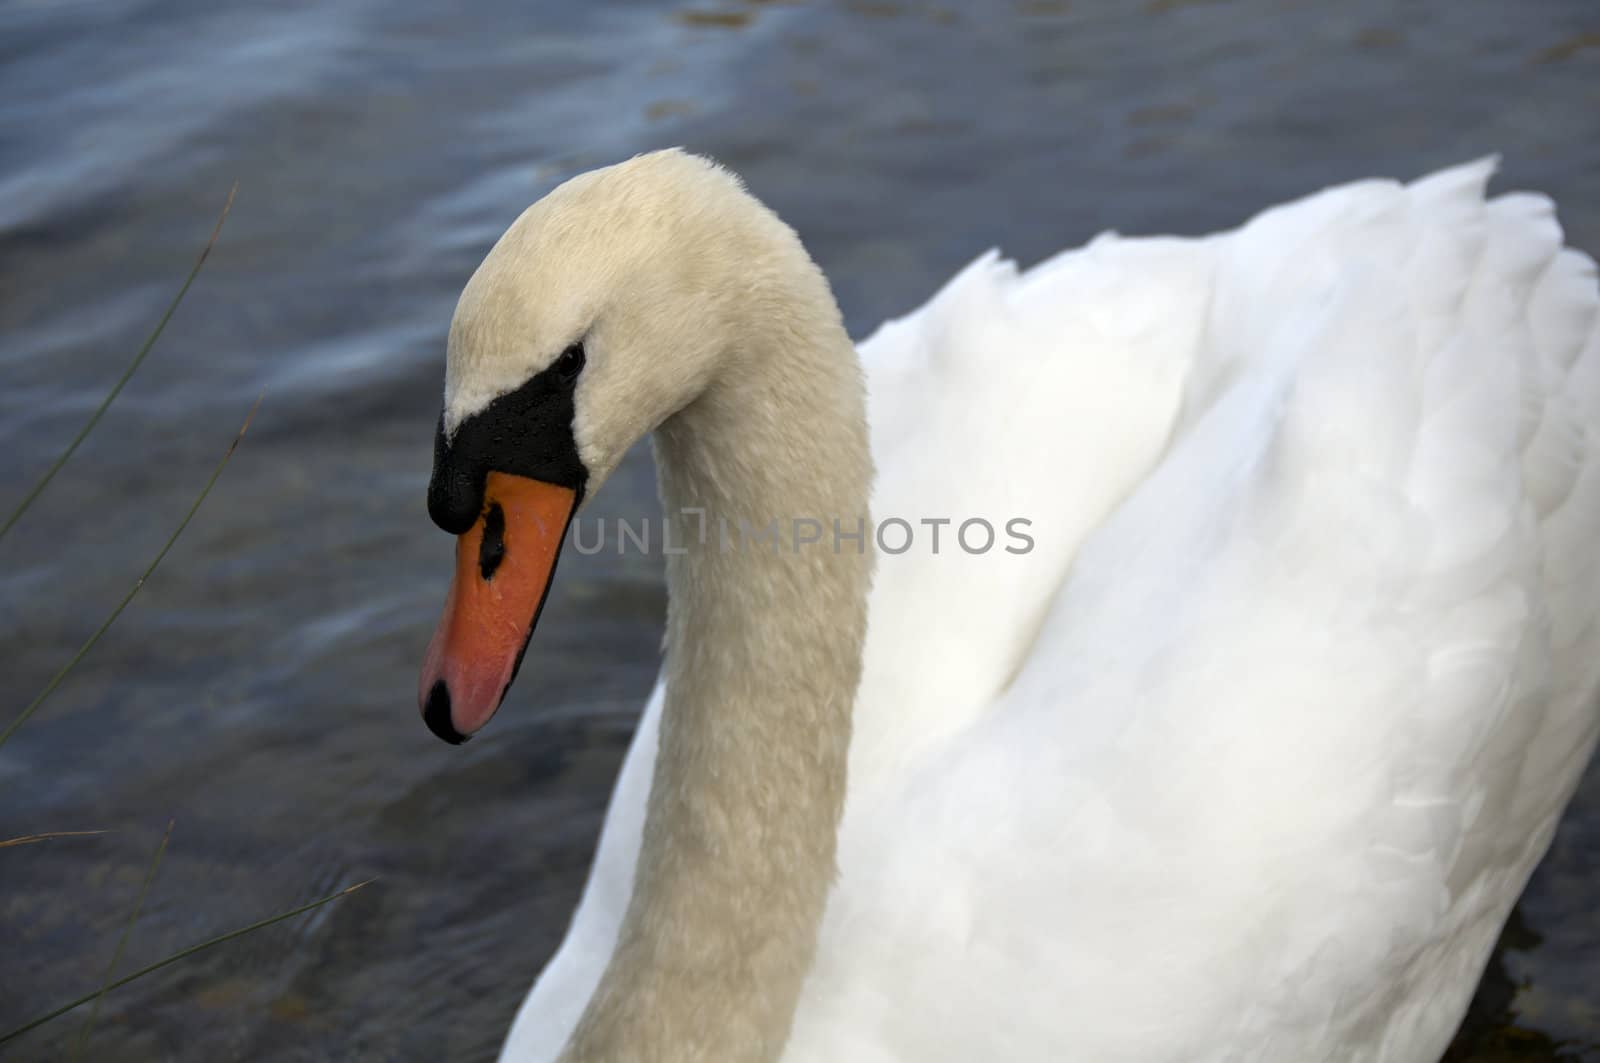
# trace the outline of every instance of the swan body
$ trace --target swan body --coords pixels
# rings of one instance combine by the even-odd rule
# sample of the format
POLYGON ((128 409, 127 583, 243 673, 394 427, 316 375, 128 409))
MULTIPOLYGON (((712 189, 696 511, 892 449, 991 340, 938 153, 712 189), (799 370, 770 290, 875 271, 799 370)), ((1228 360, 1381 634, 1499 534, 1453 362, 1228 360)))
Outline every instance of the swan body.
MULTIPOLYGON (((942 551, 877 552, 854 704, 836 867, 783 1036, 747 1056, 796 1062, 1437 1060, 1457 1027, 1505 918, 1548 843, 1600 732, 1600 308, 1593 261, 1564 247, 1551 202, 1535 194, 1484 196, 1494 163, 1484 160, 1412 182, 1362 181, 1269 210, 1234 231, 1197 239, 1103 237, 1023 272, 991 253, 971 263, 922 308, 862 341, 876 521, 949 518, 942 551), (1025 518, 1032 550, 968 553, 954 539, 958 524, 1025 518)), ((660 784, 672 667, 649 702, 616 786, 589 881, 566 938, 522 1006, 500 1058, 508 1063, 591 1057, 568 1044, 627 941, 641 848, 657 829, 650 791, 660 784)), ((672 152, 623 164, 677 170, 702 163, 672 152)), ((631 1059, 695 1058, 648 1045, 631 1059)))

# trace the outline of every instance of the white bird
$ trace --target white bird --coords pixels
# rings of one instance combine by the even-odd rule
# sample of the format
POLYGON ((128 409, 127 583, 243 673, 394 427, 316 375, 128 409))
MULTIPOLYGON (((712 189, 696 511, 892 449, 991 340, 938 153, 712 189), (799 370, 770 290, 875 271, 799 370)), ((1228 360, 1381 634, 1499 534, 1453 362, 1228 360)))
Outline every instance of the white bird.
POLYGON ((517 667, 574 508, 653 430, 671 552, 666 664, 618 780, 585 893, 565 939, 520 1009, 501 1060, 824 1063, 1418 1061, 1438 1059, 1461 1019, 1504 920, 1548 843, 1600 733, 1600 305, 1592 260, 1564 248, 1551 201, 1531 193, 1484 198, 1492 160, 1405 183, 1375 180, 1330 189, 1204 239, 1102 237, 1024 272, 990 252, 920 308, 853 347, 826 284, 794 234, 714 163, 662 151, 571 179, 517 219, 468 284, 453 320, 430 512, 459 538, 457 579, 422 676, 421 701, 430 727, 459 742, 494 713, 517 667))

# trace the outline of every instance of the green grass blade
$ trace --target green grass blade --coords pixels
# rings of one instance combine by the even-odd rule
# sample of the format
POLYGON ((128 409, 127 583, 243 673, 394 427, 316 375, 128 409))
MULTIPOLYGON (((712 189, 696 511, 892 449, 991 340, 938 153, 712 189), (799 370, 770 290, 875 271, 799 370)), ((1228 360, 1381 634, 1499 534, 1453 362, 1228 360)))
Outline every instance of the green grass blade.
POLYGON ((211 490, 245 434, 261 402, 259 397, 237 434, 185 516, 157 554, 124 597, 100 626, 24 710, 0 734, 0 746, 4 745, 10 738, 56 688, 110 627, 137 594, 188 525, 211 490))
POLYGON ((134 906, 120 936, 102 983, 101 989, 94 999, 90 1012, 81 1029, 71 1059, 75 1063, 80 1059, 98 1016, 102 1002, 109 988, 116 969, 120 963, 130 936, 140 914, 169 842, 175 821, 170 819, 166 830, 155 852, 134 906))
POLYGON ((82 830, 78 831, 49 831, 15 837, 8 839, 0 840, 0 848, 18 846, 37 843, 58 838, 100 835, 108 832, 105 830, 82 830))
POLYGON ((202 268, 218 238, 222 226, 231 208, 237 186, 235 180, 209 238, 184 282, 158 322, 123 373, 75 437, 7 518, 0 528, 1 541, 65 464, 95 426, 143 361, 165 328, 202 268))
POLYGON ((369 879, 309 903, 197 944, 113 981, 98 990, 87 994, 0 1036, 0 1045, 10 1041, 65 1013, 93 1000, 100 995, 202 951, 263 928, 294 917, 340 899, 365 887, 375 880, 369 879))

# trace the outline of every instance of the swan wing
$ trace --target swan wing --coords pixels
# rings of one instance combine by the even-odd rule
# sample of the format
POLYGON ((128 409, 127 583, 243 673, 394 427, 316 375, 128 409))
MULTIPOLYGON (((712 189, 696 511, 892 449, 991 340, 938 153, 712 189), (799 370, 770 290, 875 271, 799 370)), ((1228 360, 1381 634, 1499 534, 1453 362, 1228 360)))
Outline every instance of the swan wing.
POLYGON ((1563 247, 1549 200, 1525 194, 1485 200, 1488 160, 1409 184, 1364 181, 1270 211, 1210 245, 1212 281, 1160 458, 1072 556, 1010 681, 992 705, 902 773, 898 788, 847 818, 841 865, 790 1059, 1413 1060, 1438 1058, 1454 1031, 1505 917, 1541 854, 1595 744, 1600 663, 1600 339, 1594 263, 1563 247))
POLYGON ((992 250, 966 266, 918 311, 885 324, 859 346, 867 378, 876 483, 873 498, 878 554, 862 680, 852 739, 851 796, 866 800, 879 783, 897 784, 904 767, 990 710, 1033 646, 1045 614, 1084 538, 1153 468, 1169 441, 1204 329, 1216 258, 1212 241, 1172 238, 1127 239, 1109 233, 1023 272, 992 250))

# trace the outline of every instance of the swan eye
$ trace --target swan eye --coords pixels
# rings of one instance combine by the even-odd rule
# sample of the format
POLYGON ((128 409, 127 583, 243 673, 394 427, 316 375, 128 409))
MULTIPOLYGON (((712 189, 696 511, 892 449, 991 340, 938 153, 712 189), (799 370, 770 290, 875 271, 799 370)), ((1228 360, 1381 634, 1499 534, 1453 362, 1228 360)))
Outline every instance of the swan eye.
POLYGON ((553 369, 561 379, 570 383, 575 380, 585 365, 586 357, 583 343, 579 341, 568 346, 561 354, 553 365, 553 369))

